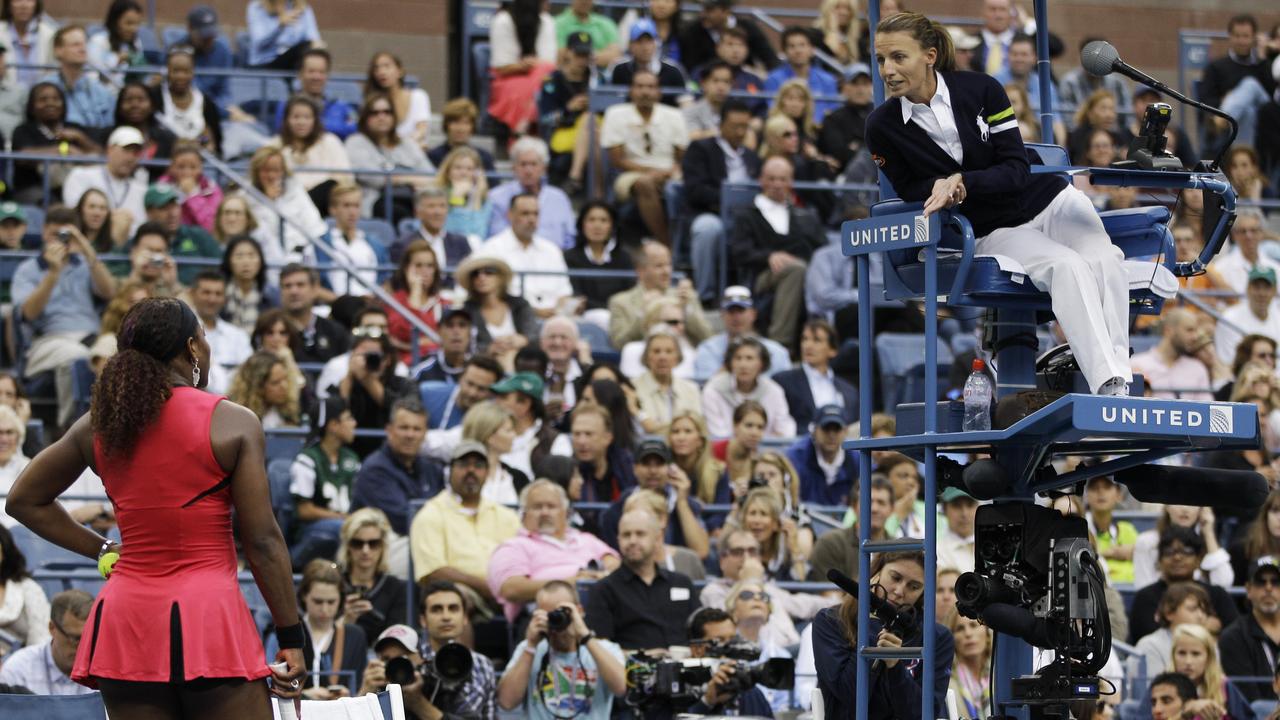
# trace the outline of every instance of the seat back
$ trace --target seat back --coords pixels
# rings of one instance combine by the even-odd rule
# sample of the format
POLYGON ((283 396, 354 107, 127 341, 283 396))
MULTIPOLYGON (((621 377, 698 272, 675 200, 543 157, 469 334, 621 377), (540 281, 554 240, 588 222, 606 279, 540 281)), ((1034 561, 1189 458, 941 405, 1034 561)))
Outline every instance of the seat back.
POLYGON ((489 73, 491 50, 490 42, 480 41, 473 44, 470 51, 471 55, 472 70, 475 86, 475 101, 479 107, 482 125, 488 117, 488 110, 490 99, 490 82, 489 73))
MULTIPOLYGON (((875 337, 875 347, 879 366, 882 396, 885 408, 893 410, 902 402, 924 402, 924 379, 926 370, 923 363, 925 355, 925 334, 882 333, 875 337)), ((952 359, 950 348, 941 339, 937 339, 937 364, 935 369, 941 381, 940 386, 944 386, 952 359)))
POLYGON ((1036 152, 1044 165, 1049 166, 1065 166, 1070 165, 1069 156, 1065 148, 1061 146, 1041 143, 1027 143, 1026 147, 1036 152))
POLYGON ((290 493, 292 458, 278 458, 270 461, 267 467, 271 505, 278 524, 285 538, 290 538, 294 513, 293 499, 290 493))
POLYGON ((48 720, 53 717, 59 720, 106 720, 105 709, 100 692, 90 694, 66 696, 22 695, 0 694, 0 716, 8 720, 48 720))

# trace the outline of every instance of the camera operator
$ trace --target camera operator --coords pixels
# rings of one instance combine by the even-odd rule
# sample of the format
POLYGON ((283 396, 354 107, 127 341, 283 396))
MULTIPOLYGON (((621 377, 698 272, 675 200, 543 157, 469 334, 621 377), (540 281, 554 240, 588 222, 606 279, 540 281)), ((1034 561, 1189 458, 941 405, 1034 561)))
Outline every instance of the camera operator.
MULTIPOLYGON (((739 661, 725 660, 707 684, 699 701, 689 708, 690 714, 712 715, 735 714, 765 717, 773 717, 772 708, 759 687, 753 687, 741 692, 732 687, 733 677, 739 667, 739 661)), ((689 621, 689 638, 691 653, 694 658, 706 657, 709 646, 714 643, 729 643, 737 637, 737 627, 732 617, 723 610, 716 608, 702 608, 693 614, 689 621)))
POLYGON ((604 719, 610 717, 615 697, 626 693, 623 652, 617 644, 599 638, 586 626, 576 587, 566 581, 554 580, 545 584, 536 594, 536 609, 528 625, 525 639, 516 649, 507 665, 498 687, 498 704, 505 711, 522 710, 525 717, 546 720, 571 717, 604 719))
MULTIPOLYGON (((874 613, 870 619, 869 638, 874 638, 878 647, 919 646, 923 644, 920 625, 924 597, 924 556, 921 551, 883 552, 875 556, 870 571, 872 590, 896 611, 896 618, 885 612, 874 613)), ((858 601, 857 596, 846 596, 840 606, 823 610, 815 618, 813 625, 813 648, 819 687, 822 691, 826 717, 850 717, 856 702, 855 678, 858 601)), ((869 719, 919 720, 921 711, 921 665, 919 661, 877 660, 870 670, 869 719)), ((943 712, 953 662, 954 642, 950 632, 936 621, 932 630, 935 638, 934 699, 935 712, 943 712)))
POLYGON ((366 678, 362 693, 381 691, 389 682, 403 685, 406 710, 421 720, 453 719, 464 720, 492 720, 495 716, 495 672, 489 659, 456 643, 467 625, 467 611, 462 592, 451 582, 431 582, 423 588, 419 620, 428 635, 416 654, 408 646, 418 644, 417 634, 405 626, 394 626, 385 630, 374 647, 380 659, 371 661, 366 671, 375 673, 372 680, 366 678), (410 661, 413 669, 393 665, 390 660, 403 656, 410 661))

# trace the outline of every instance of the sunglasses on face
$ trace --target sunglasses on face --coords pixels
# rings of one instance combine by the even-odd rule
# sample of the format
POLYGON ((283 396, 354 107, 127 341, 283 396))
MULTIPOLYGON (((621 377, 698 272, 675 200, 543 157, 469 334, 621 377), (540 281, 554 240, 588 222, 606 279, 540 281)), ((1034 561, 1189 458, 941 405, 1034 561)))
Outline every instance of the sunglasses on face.
POLYGON ((768 593, 763 591, 758 591, 744 590, 739 593, 738 598, 741 601, 747 601, 758 600, 767 603, 770 601, 770 597, 768 593))
POLYGON ((393 114, 392 110, 388 108, 374 108, 369 111, 369 116, 376 116, 385 115, 389 116, 393 114))
POLYGON ((381 548, 383 542, 381 538, 376 539, 365 540, 357 539, 352 539, 349 543, 350 548, 356 551, 366 549, 373 550, 377 550, 381 548))
POLYGON ((476 274, 492 276, 496 276, 499 274, 499 270, 494 267, 480 267, 475 270, 476 274))

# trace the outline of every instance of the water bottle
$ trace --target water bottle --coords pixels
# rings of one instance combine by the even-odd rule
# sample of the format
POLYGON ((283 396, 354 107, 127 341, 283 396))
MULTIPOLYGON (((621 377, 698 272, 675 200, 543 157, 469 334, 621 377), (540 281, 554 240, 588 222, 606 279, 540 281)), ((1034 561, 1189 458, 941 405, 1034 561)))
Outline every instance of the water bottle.
POLYGON ((984 360, 975 358, 972 365, 972 372, 965 382, 963 396, 965 409, 962 428, 965 432, 980 431, 988 431, 991 427, 991 406, 993 391, 991 381, 984 371, 985 365, 984 360))

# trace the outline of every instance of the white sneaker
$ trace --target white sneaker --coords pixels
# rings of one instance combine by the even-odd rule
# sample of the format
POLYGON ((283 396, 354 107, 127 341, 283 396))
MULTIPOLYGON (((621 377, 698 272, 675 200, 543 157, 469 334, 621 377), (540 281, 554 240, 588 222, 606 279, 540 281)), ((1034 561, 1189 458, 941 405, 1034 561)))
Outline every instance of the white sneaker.
POLYGON ((1103 383, 1097 390, 1095 394, 1101 396, 1128 396, 1130 393, 1130 385, 1123 377, 1116 376, 1103 383))

